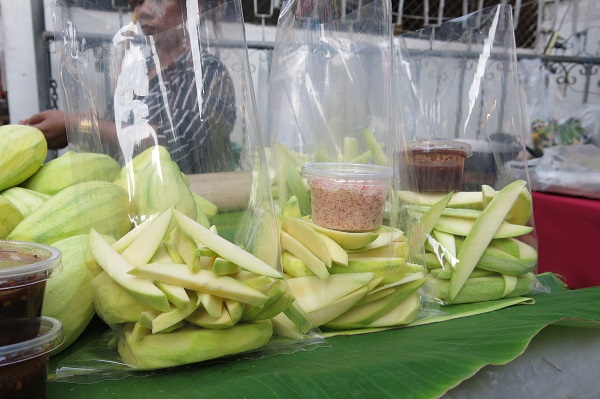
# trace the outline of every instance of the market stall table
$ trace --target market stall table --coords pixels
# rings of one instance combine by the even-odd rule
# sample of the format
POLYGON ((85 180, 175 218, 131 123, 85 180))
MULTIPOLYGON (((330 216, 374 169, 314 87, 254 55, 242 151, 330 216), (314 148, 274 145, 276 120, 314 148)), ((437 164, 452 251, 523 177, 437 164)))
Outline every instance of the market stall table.
MULTIPOLYGON (((596 383, 600 370, 600 364, 595 360, 600 353, 600 306, 600 287, 535 295, 536 305, 519 305, 483 314, 414 327, 353 336, 339 336, 326 339, 329 346, 306 351, 247 359, 243 356, 159 372, 152 375, 122 376, 94 375, 84 383, 54 381, 48 384, 48 399, 159 398, 307 398, 366 397, 417 398, 438 398, 448 391, 448 398, 482 397, 483 392, 487 398, 519 397, 544 398, 561 391, 561 397, 600 397, 600 388, 596 383), (560 321, 570 325, 545 327, 560 321), (102 381, 90 383, 99 377, 102 381), (506 381, 506 387, 497 382, 506 381)), ((85 336, 72 348, 52 359, 51 372, 56 369, 56 363, 75 352, 106 329, 96 320, 85 336)), ((94 356, 91 350, 86 356, 94 356)))
POLYGON ((573 289, 600 285, 600 268, 599 264, 600 250, 598 246, 600 241, 600 201, 592 199, 540 192, 533 192, 533 202, 534 218, 538 240, 539 251, 538 272, 544 272, 549 271, 563 276, 569 287, 573 289))

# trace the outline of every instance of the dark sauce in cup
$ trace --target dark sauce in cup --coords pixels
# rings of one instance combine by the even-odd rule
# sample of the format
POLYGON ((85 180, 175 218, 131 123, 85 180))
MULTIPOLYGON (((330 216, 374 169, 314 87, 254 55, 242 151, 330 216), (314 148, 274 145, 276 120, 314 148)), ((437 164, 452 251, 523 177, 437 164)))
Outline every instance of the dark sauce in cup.
POLYGON ((463 171, 465 159, 472 154, 469 144, 452 141, 431 140, 421 142, 413 143, 407 147, 404 159, 409 169, 412 165, 415 179, 414 186, 414 190, 421 192, 442 192, 461 191, 463 171))
POLYGON ((46 280, 60 267, 61 253, 56 249, 38 244, 7 241, 0 241, 0 346, 4 346, 34 338, 39 333, 39 321, 45 292, 46 280))
POLYGON ((46 317, 37 319, 40 327, 36 337, 26 341, 0 347, 0 398, 21 399, 42 399, 46 397, 46 387, 48 367, 49 352, 58 347, 63 342, 62 327, 58 320, 46 317))

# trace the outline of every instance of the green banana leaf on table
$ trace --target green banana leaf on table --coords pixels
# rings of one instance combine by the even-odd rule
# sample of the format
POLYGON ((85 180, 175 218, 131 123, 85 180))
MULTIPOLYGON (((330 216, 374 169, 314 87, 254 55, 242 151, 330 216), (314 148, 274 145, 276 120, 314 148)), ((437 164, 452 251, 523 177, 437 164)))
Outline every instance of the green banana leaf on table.
MULTIPOLYGON (((144 378, 126 378, 119 381, 102 381, 95 384, 79 384, 51 382, 48 387, 48 399, 62 397, 68 392, 69 398, 97 398, 104 397, 133 399, 151 391, 171 398, 219 398, 338 397, 382 397, 437 398, 473 375, 484 366, 506 364, 522 354, 536 335, 547 326, 555 324, 600 328, 600 287, 568 291, 553 274, 540 275, 541 282, 552 292, 530 295, 535 304, 507 307, 490 312, 498 303, 458 305, 449 309, 446 321, 352 336, 337 336, 326 339, 330 346, 313 350, 246 360, 244 355, 199 365, 182 367, 156 373, 144 378)), ((50 374, 61 360, 77 349, 78 344, 51 360, 50 374)))

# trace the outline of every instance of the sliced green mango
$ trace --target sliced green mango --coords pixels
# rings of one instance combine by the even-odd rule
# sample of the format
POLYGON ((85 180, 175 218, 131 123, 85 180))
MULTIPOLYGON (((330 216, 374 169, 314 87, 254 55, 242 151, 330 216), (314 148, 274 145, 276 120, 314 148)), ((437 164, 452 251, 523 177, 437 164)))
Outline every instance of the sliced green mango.
POLYGON ((190 298, 186 290, 182 287, 157 281, 156 280, 155 284, 166 296, 169 302, 180 308, 185 307, 190 302, 190 298))
POLYGON ((238 265, 228 260, 218 257, 214 261, 212 265, 212 271, 217 275, 229 275, 234 274, 240 271, 242 269, 238 265))
POLYGON ((384 246, 372 249, 364 250, 349 250, 348 252, 352 257, 353 259, 364 258, 388 257, 397 258, 407 258, 409 253, 409 247, 407 241, 393 241, 388 246, 384 246))
POLYGON ((91 254, 106 273, 132 296, 142 303, 157 310, 164 311, 169 311, 171 307, 165 294, 149 280, 145 278, 129 274, 133 267, 105 241, 105 239, 93 229, 92 229, 89 235, 89 249, 91 254))
POLYGON ((240 302, 226 299, 223 302, 225 309, 228 313, 233 323, 236 324, 240 321, 243 314, 244 304, 240 302))
POLYGON ((142 303, 131 295, 111 278, 106 272, 102 271, 91 280, 94 297, 95 310, 98 315, 106 324, 110 325, 128 322, 134 322, 138 321, 140 314, 145 311, 155 311, 152 308, 142 303))
POLYGON ((311 322, 305 314, 300 308, 296 301, 289 306, 283 312, 294 324, 299 329, 301 333, 305 334, 313 327, 311 322))
POLYGON ((195 272, 201 269, 202 267, 200 256, 198 256, 198 245, 193 239, 176 227, 170 232, 170 238, 174 245, 179 255, 184 261, 191 271, 195 272))
POLYGON ((405 235, 400 229, 384 226, 382 226, 372 232, 378 234, 378 237, 372 242, 363 247, 357 249, 349 250, 348 253, 359 252, 363 252, 384 247, 388 246, 391 243, 401 239, 405 235))
POLYGON ((363 326, 366 328, 375 328, 395 326, 405 325, 411 323, 417 316, 420 306, 420 299, 418 293, 415 292, 411 294, 394 308, 386 314, 375 320, 367 325, 363 326))
POLYGON ((353 291, 332 303, 319 309, 306 313, 306 315, 313 327, 319 327, 338 317, 342 314, 346 312, 362 299, 369 291, 369 286, 364 286, 353 291))
POLYGON ((348 266, 333 265, 331 269, 332 273, 340 274, 349 273, 359 273, 370 272, 374 274, 374 277, 384 277, 390 274, 406 270, 405 269, 406 260, 402 258, 394 258, 380 257, 372 258, 360 257, 354 258, 352 253, 349 258, 348 266))
MULTIPOLYGON (((533 270, 537 263, 537 252, 530 246, 517 240, 513 241, 519 242, 522 248, 523 258, 517 258, 502 250, 490 245, 485 249, 476 265, 478 268, 494 272, 511 275, 523 275, 533 270)), ((456 242, 459 249, 464 245, 464 239, 457 239, 456 242)))
POLYGON ((270 319, 273 325, 273 332, 274 334, 282 337, 289 338, 295 341, 300 341, 304 339, 304 335, 294 323, 283 313, 280 313, 270 319))
POLYGON ((133 276, 142 276, 146 278, 180 286, 191 290, 208 293, 224 298, 236 300, 254 305, 259 306, 267 302, 268 297, 260 292, 233 278, 226 276, 218 276, 210 271, 202 269, 197 272, 192 272, 185 264, 167 264, 155 263, 141 266, 131 269, 129 273, 133 276))
MULTIPOLYGON (((474 278, 468 278, 455 298, 451 302, 449 296, 449 280, 437 279, 433 277, 428 277, 427 286, 431 293, 437 298, 443 301, 451 304, 481 302, 486 301, 501 299, 505 288, 505 281, 501 275, 497 274, 496 275, 474 278)), ((514 297, 529 294, 533 289, 535 284, 536 278, 532 272, 521 276, 517 276, 517 283, 515 288, 507 297, 514 297)))
POLYGON ((138 236, 121 252, 121 256, 132 266, 135 267, 140 265, 147 264, 156 252, 162 242, 165 235, 166 235, 172 219, 172 209, 169 208, 157 217, 152 219, 151 223, 148 227, 143 229, 142 233, 138 236))
MULTIPOLYGON (((451 208, 463 208, 479 210, 483 210, 482 195, 480 191, 470 192, 461 191, 453 193, 452 197, 447 206, 451 208)), ((398 193, 399 199, 403 202, 410 204, 414 204, 428 206, 432 206, 443 198, 447 194, 431 193, 419 193, 412 191, 399 191, 398 193)))
POLYGON ((118 351, 123 361, 137 369, 154 369, 171 367, 203 361, 252 350, 260 348, 268 343, 273 333, 272 323, 268 320, 249 323, 240 323, 233 327, 219 330, 194 327, 190 326, 179 329, 168 334, 151 334, 136 342, 131 339, 133 324, 123 326, 124 339, 119 340, 118 351))
POLYGON ((200 306, 196 300, 195 295, 193 295, 190 301, 184 307, 180 308, 174 306, 170 311, 161 313, 155 317, 152 321, 152 333, 154 334, 163 331, 184 320, 188 316, 192 313, 200 306))
POLYGON ((363 129, 363 136, 368 147, 374 159, 377 164, 385 166, 389 164, 388 158, 382 148, 377 141, 371 129, 363 129))
POLYGON ((296 196, 292 195, 288 200, 285 205, 283 211, 283 215, 292 218, 299 218, 302 216, 302 212, 301 212, 298 199, 296 196))
POLYGON ((285 249, 282 253, 282 263, 283 269, 286 274, 291 277, 298 277, 313 276, 316 274, 310 270, 304 263, 304 262, 285 249))
POLYGON ((327 245, 315 230, 311 228, 297 218, 292 218, 282 215, 281 220, 282 222, 281 229, 301 243, 328 267, 330 267, 332 262, 332 257, 327 245))
POLYGON ((449 296, 450 302, 454 300, 484 252, 493 238, 503 238, 496 236, 498 231, 501 229, 505 216, 513 205, 520 192, 526 185, 525 181, 519 180, 505 186, 492 200, 483 211, 481 216, 474 222, 457 254, 457 258, 459 261, 451 278, 449 289, 449 296))
POLYGON ((355 158, 359 155, 359 147, 358 142, 355 138, 351 137, 344 137, 343 148, 342 162, 349 162, 355 158))
POLYGON ((213 329, 217 330, 224 329, 230 329, 236 325, 230 314, 223 307, 219 313, 219 316, 215 317, 211 316, 204 308, 200 308, 186 318, 186 321, 195 325, 209 329, 213 329))
POLYGON ((343 248, 347 250, 362 248, 376 240, 380 234, 372 231, 362 232, 348 232, 330 229, 322 227, 306 219, 300 219, 305 223, 312 228, 317 231, 328 236, 336 242, 343 248))
POLYGON ((223 299, 218 296, 214 295, 204 292, 199 292, 198 295, 198 303, 201 303, 203 308, 204 308, 210 317, 216 318, 220 317, 223 310, 223 299))
POLYGON ((493 239, 490 243, 490 245, 499 249, 500 249, 514 257, 519 258, 520 256, 520 250, 519 245, 515 242, 516 240, 512 238, 504 238, 500 239, 493 239))
POLYGON ((364 273, 331 274, 328 280, 323 280, 316 276, 311 276, 288 279, 287 282, 297 302, 304 312, 312 312, 329 305, 348 294, 368 284, 374 277, 373 273, 368 272, 364 273))
POLYGON ((337 318, 326 324, 326 327, 340 329, 355 328, 370 324, 390 311, 426 282, 426 278, 422 278, 399 286, 395 289, 395 293, 373 301, 354 307, 337 318))
POLYGON ((251 272, 275 278, 282 278, 283 276, 271 266, 250 253, 223 238, 199 224, 179 211, 175 210, 174 216, 180 228, 189 236, 194 240, 198 241, 218 254, 223 258, 237 264, 242 268, 251 272))
POLYGON ((329 278, 329 272, 324 262, 322 261, 305 246, 285 231, 281 231, 281 246, 282 250, 288 251, 303 262, 314 274, 325 280, 329 278))
POLYGON ((428 209, 428 211, 423 214, 417 222, 412 224, 408 233, 408 240, 410 248, 414 251, 422 251, 422 248, 427 239, 427 237, 436 226, 441 217, 442 212, 446 208, 453 197, 453 193, 448 193, 442 197, 428 209))
MULTIPOLYGON (((472 220, 466 219, 441 216, 437 221, 435 225, 435 229, 447 233, 465 237, 469 234, 474 227, 476 220, 472 220)), ((503 221, 502 220, 498 228, 494 229, 493 238, 497 239, 502 238, 515 237, 528 234, 533 231, 533 227, 513 224, 503 221)), ((484 229, 488 227, 483 226, 484 229)))
POLYGON ((324 242, 328 249, 331 255, 332 261, 340 265, 348 265, 348 253, 336 242, 328 236, 324 234, 317 232, 319 236, 324 242))

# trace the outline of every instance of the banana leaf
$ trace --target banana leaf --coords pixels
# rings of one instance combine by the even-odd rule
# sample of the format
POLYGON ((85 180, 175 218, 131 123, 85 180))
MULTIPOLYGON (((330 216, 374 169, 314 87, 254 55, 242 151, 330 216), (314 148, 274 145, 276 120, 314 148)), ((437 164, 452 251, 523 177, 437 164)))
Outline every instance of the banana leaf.
MULTIPOLYGON (((144 378, 127 378, 117 381, 105 380, 90 385, 55 381, 48 384, 48 398, 119 398, 144 398, 152 391, 153 397, 176 398, 210 398, 349 397, 382 397, 437 398, 473 375, 484 366, 506 364, 521 355, 535 336, 547 326, 557 324, 581 327, 600 327, 600 287, 575 290, 568 290, 552 275, 544 275, 539 279, 553 290, 549 293, 531 295, 536 304, 523 306, 512 306, 490 312, 423 325, 354 336, 338 336, 327 339, 330 347, 289 354, 248 359, 243 356, 192 366, 181 367, 148 375, 144 378)), ((61 360, 86 342, 79 343, 51 359, 50 374, 61 360)), ((97 325, 90 327, 82 341, 92 339, 100 333, 97 325)))

